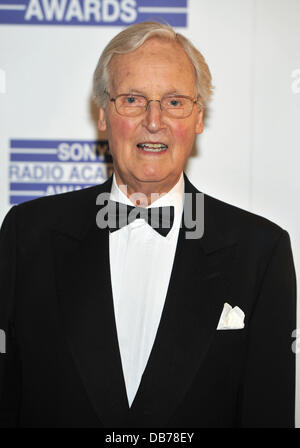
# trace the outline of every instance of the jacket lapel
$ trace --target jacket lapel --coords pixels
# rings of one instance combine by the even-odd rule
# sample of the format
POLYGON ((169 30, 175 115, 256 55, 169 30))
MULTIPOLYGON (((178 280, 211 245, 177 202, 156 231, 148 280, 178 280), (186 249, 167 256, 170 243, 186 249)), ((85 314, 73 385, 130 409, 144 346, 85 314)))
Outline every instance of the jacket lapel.
MULTIPOLYGON (((141 427, 155 427, 164 426, 176 408, 180 403, 204 360, 214 336, 218 322, 224 303, 228 299, 229 287, 227 275, 230 271, 230 265, 234 258, 234 241, 225 240, 217 230, 209 205, 209 201, 206 197, 204 201, 205 211, 205 225, 203 238, 197 240, 185 239, 186 228, 184 224, 180 230, 173 268, 166 300, 154 345, 137 394, 133 403, 130 416, 132 423, 141 427)), ((185 176, 185 192, 192 193, 194 199, 197 192, 185 176)))
POLYGON ((86 208, 84 204, 78 204, 78 211, 77 219, 72 215, 75 220, 62 229, 56 229, 54 239, 56 258, 56 269, 58 296, 67 339, 77 367, 87 392, 102 423, 107 427, 121 424, 124 419, 124 413, 128 412, 128 406, 119 350, 114 314, 110 274, 109 253, 109 229, 100 230, 96 225, 95 218, 99 207, 96 207, 96 196, 105 190, 110 191, 111 182, 107 182, 99 191, 91 189, 91 202, 85 200, 86 208), (91 223, 86 227, 85 222, 91 223), (84 219, 78 218, 84 216, 84 219))

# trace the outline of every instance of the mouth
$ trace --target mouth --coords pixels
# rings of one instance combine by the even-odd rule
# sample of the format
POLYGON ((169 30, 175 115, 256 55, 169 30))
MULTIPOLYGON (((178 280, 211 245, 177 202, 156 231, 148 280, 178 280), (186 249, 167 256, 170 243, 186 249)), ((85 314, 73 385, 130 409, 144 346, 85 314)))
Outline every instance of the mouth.
POLYGON ((150 153, 159 153, 167 150, 168 149, 168 145, 158 142, 145 142, 141 143, 138 143, 137 146, 140 150, 150 153))

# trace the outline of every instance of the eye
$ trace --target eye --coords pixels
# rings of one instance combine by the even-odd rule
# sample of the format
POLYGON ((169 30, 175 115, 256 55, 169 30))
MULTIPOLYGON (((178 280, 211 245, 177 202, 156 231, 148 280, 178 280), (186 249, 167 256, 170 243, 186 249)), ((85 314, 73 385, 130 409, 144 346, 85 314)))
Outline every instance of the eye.
POLYGON ((133 107, 131 106, 140 107, 144 107, 147 101, 146 98, 140 95, 128 94, 129 95, 124 95, 121 100, 122 101, 122 105, 126 107, 133 107))
POLYGON ((178 108, 183 107, 184 103, 184 99, 179 97, 166 97, 163 101, 166 107, 169 108, 174 109, 178 108))
POLYGON ((126 96, 126 102, 129 104, 133 104, 137 101, 136 97, 132 96, 128 96, 127 98, 126 96))
POLYGON ((173 100, 169 100, 171 101, 169 102, 171 106, 175 107, 179 105, 181 103, 176 99, 171 99, 173 100))

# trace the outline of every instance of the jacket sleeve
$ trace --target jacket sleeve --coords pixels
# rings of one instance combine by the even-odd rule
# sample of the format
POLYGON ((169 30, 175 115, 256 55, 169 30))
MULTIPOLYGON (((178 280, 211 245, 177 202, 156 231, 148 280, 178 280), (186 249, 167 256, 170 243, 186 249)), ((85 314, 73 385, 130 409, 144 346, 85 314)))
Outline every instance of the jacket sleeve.
POLYGON ((295 354, 292 349, 292 333, 296 326, 296 279, 289 234, 283 230, 272 251, 260 288, 258 299, 249 322, 247 347, 244 372, 240 392, 240 410, 239 414, 241 427, 287 428, 295 426, 295 354))
POLYGON ((14 306, 16 282, 16 248, 17 244, 16 237, 16 213, 17 207, 13 207, 9 212, 3 222, 0 233, 0 327, 1 331, 0 376, 0 427, 5 428, 18 426, 18 418, 20 402, 21 367, 15 335, 14 318, 14 306))

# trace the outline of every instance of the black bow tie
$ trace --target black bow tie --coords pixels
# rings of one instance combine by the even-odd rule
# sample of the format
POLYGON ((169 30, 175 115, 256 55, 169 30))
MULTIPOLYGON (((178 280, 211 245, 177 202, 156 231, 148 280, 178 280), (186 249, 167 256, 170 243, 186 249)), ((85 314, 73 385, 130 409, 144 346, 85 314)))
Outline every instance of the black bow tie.
POLYGON ((109 200, 108 203, 108 224, 110 232, 113 232, 131 223, 136 219, 140 218, 145 220, 156 231, 163 236, 167 236, 167 235, 172 227, 174 220, 174 206, 156 207, 150 208, 136 207, 109 200))

